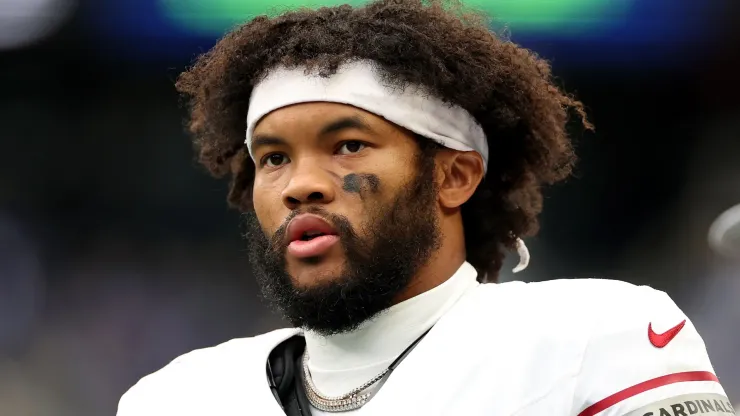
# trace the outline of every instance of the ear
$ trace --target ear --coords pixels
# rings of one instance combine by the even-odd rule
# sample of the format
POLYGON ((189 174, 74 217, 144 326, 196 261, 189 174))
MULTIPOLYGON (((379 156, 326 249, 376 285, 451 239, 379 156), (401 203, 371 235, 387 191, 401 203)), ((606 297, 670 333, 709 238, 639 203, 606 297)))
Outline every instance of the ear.
POLYGON ((443 209, 456 209, 469 200, 484 177, 483 161, 479 153, 472 151, 457 151, 449 149, 441 149, 436 156, 439 191, 438 196, 439 202, 443 209))

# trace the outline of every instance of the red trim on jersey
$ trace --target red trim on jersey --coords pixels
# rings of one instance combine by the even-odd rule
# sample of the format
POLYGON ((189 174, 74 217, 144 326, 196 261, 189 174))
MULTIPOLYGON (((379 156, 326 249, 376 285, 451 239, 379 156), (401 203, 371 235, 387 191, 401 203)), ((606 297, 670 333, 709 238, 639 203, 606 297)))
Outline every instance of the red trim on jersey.
POLYGON ((692 371, 672 374, 655 378, 638 384, 625 389, 606 398, 590 406, 581 412, 578 416, 593 416, 615 405, 620 402, 639 394, 656 388, 671 384, 680 382, 699 381, 712 381, 719 382, 718 378, 711 372, 703 371, 692 371))

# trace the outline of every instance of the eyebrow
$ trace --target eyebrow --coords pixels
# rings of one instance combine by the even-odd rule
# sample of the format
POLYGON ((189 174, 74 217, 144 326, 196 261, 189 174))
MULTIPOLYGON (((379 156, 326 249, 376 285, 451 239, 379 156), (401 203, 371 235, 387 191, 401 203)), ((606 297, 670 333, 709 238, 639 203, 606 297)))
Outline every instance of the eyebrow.
POLYGON ((372 128, 365 123, 360 117, 356 116, 351 116, 349 117, 344 117, 331 122, 323 127, 319 134, 322 136, 348 129, 354 129, 361 130, 367 132, 373 132, 372 128))
POLYGON ((253 152, 257 149, 262 146, 274 146, 287 145, 287 142, 283 139, 279 137, 275 136, 267 135, 253 135, 252 139, 251 148, 253 152))
MULTIPOLYGON (((320 131, 319 136, 324 136, 344 130, 351 129, 356 129, 372 133, 373 129, 368 125, 358 116, 352 116, 348 117, 344 117, 333 121, 325 125, 320 131)), ((259 134, 255 134, 252 138, 251 148, 253 152, 260 147, 265 146, 289 146, 286 140, 278 136, 259 134)))

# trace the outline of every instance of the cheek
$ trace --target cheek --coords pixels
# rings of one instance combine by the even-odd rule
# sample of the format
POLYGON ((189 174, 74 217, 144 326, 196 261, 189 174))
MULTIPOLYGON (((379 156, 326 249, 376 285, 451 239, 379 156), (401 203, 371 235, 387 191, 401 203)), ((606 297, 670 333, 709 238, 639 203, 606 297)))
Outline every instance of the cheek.
POLYGON ((281 198, 281 193, 277 187, 273 184, 255 179, 255 182, 252 195, 254 210, 258 220, 263 229, 271 234, 275 232, 282 222, 281 211, 285 208, 281 198))
POLYGON ((399 155, 392 163, 388 163, 378 166, 369 173, 376 175, 379 181, 378 188, 383 199, 391 199, 396 196, 399 190, 405 187, 413 181, 414 177, 417 173, 414 160, 407 161, 399 155))

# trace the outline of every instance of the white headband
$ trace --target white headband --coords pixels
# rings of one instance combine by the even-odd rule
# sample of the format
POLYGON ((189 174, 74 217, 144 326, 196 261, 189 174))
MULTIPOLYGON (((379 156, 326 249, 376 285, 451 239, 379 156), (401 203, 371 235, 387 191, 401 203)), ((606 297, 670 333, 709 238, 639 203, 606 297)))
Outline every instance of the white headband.
POLYGON ((304 67, 289 69, 283 67, 275 68, 253 89, 247 119, 246 144, 251 156, 251 140, 256 124, 265 116, 275 110, 295 104, 311 102, 327 102, 347 104, 380 116, 393 123, 451 149, 462 151, 475 151, 481 154, 486 170, 488 159, 488 145, 482 128, 468 112, 460 107, 448 104, 426 92, 420 87, 393 88, 386 86, 372 61, 362 60, 349 62, 341 66, 335 74, 329 77, 322 77, 316 73, 307 73, 304 67))
MULTIPOLYGON (((330 77, 322 77, 316 72, 307 72, 305 67, 288 68, 279 66, 270 71, 265 78, 254 87, 251 95, 247 117, 246 146, 253 159, 251 141, 256 125, 265 116, 278 109, 296 104, 312 102, 330 102, 350 105, 382 117, 390 122, 407 129, 423 137, 433 140, 443 146, 457 151, 476 151, 481 155, 486 173, 488 161, 488 144, 482 128, 470 113, 458 106, 447 103, 427 92, 423 87, 410 85, 403 88, 394 88, 384 85, 381 75, 371 60, 357 60, 345 63, 330 77)), ((517 272, 526 268, 529 261, 529 253, 523 242, 519 239, 516 246, 520 256, 519 265, 513 270, 517 272)))

